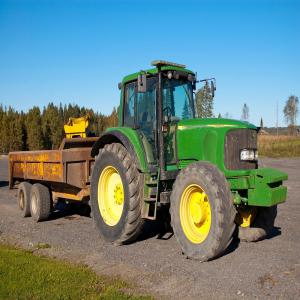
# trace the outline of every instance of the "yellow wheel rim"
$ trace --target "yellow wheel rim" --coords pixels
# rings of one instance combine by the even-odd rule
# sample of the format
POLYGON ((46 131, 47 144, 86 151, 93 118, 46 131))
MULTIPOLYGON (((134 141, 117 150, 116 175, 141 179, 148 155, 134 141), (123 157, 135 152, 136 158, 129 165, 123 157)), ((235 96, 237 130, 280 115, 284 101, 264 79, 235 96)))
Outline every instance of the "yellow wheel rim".
POLYGON ((241 227, 248 227, 252 224, 254 219, 255 219, 257 212, 257 208, 255 207, 250 207, 246 209, 239 209, 238 212, 236 219, 236 223, 241 227))
POLYGON ((181 226, 183 230, 185 235, 191 243, 200 244, 205 240, 209 233, 211 225, 211 210, 209 200, 207 195, 199 185, 193 184, 187 187, 184 191, 181 198, 180 205, 180 218, 181 226))
POLYGON ((98 204, 101 216, 106 224, 110 226, 115 226, 119 221, 121 217, 123 211, 124 201, 124 192, 122 180, 118 172, 115 168, 111 166, 107 166, 102 172, 99 179, 98 186, 98 204))

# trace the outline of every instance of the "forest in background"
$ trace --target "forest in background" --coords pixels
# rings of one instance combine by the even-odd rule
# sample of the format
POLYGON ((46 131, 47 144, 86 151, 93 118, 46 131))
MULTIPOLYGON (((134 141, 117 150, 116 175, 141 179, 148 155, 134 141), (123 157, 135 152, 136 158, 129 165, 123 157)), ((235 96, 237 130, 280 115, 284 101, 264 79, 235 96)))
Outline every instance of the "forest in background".
POLYGON ((20 112, 11 107, 6 108, 0 105, 0 153, 7 153, 11 151, 36 150, 47 149, 57 149, 65 135, 63 125, 67 123, 70 117, 77 117, 84 116, 88 114, 90 118, 90 131, 94 133, 97 136, 101 134, 106 128, 116 126, 118 118, 116 108, 114 108, 111 114, 107 116, 100 113, 96 112, 89 108, 81 107, 75 104, 63 105, 56 105, 50 102, 46 108, 45 106, 42 110, 36 105, 27 112, 20 112))
MULTIPOLYGON (((76 118, 89 115, 89 131, 95 135, 98 136, 109 127, 117 126, 118 120, 117 108, 113 108, 112 113, 108 116, 94 111, 91 108, 81 107, 76 104, 70 104, 66 105, 50 103, 41 110, 38 106, 35 106, 27 112, 20 112, 9 106, 8 108, 4 107, 0 104, 0 153, 5 154, 12 151, 58 149, 61 142, 65 135, 64 130, 64 126, 68 121, 70 117, 76 118)), ((289 126, 285 128, 267 128, 263 126, 263 121, 261 117, 260 127, 264 129, 264 134, 269 134, 299 136, 299 129, 296 124, 299 107, 299 100, 298 96, 290 95, 287 100, 283 111, 286 123, 289 126)), ((213 103, 214 99, 211 88, 207 81, 195 94, 195 100, 197 117, 202 118, 207 118, 214 117, 213 110, 213 103)), ((241 120, 249 121, 249 108, 246 102, 243 106, 241 120)), ((183 110, 182 118, 189 118, 190 111, 186 100, 183 110)), ((225 114, 225 118, 231 118, 230 116, 225 114)), ((174 103, 168 106, 174 107, 174 103)), ((221 113, 217 117, 222 118, 221 113)))

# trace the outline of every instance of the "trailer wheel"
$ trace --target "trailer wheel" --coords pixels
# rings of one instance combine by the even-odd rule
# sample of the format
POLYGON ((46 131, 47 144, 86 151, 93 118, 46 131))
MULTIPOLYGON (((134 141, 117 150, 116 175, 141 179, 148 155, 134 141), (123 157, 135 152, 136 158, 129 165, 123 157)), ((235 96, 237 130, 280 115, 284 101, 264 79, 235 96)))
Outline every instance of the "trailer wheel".
POLYGON ((32 186, 32 187, 30 195, 30 207, 31 215, 36 222, 47 220, 50 214, 51 210, 51 199, 49 189, 45 186, 41 184, 37 183, 32 186))
POLYGON ((248 242, 256 242, 261 240, 265 238, 269 234, 270 234, 274 227, 274 223, 277 215, 277 205, 270 207, 256 207, 249 209, 249 213, 243 212, 240 219, 243 222, 239 222, 239 227, 238 236, 241 241, 248 242), (251 216, 253 216, 253 221, 251 220, 251 216))
POLYGON ((114 143, 106 145, 100 151, 96 159, 91 179, 91 204, 92 216, 101 237, 106 241, 119 245, 128 243, 134 241, 140 233, 144 222, 141 216, 141 212, 143 197, 143 177, 139 172, 135 161, 126 149, 120 144, 114 143))
POLYGON ((231 193, 227 182, 223 174, 213 165, 207 162, 197 162, 191 164, 180 172, 173 186, 173 190, 171 196, 171 223, 177 240, 181 246, 183 252, 187 257, 201 261, 205 261, 210 260, 219 256, 224 252, 232 239, 233 232, 235 228, 234 218, 235 214, 231 193))
POLYGON ((19 207, 21 211, 23 217, 29 217, 31 216, 30 209, 30 194, 32 186, 33 185, 28 182, 24 181, 25 182, 20 183, 18 189, 18 201, 19 207))

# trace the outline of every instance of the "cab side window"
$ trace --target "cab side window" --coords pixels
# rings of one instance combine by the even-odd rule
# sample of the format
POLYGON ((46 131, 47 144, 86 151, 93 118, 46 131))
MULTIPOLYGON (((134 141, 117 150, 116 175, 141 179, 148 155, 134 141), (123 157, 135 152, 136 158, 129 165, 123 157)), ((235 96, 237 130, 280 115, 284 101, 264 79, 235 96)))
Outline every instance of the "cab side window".
POLYGON ((134 121, 135 102, 135 87, 136 85, 134 81, 133 83, 126 84, 124 94, 125 94, 124 109, 124 126, 130 127, 134 127, 135 119, 134 121))

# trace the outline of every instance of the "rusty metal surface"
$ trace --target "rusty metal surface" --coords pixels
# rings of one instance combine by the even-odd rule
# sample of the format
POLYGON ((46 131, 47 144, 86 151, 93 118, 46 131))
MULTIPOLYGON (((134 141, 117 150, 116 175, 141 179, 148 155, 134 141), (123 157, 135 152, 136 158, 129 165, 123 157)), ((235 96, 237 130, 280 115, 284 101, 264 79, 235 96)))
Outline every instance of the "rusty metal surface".
POLYGON ((10 183, 15 178, 39 180, 43 180, 61 182, 63 181, 62 155, 61 151, 55 150, 51 151, 35 151, 15 152, 9 153, 9 161, 10 179, 10 183))
POLYGON ((98 137, 89 137, 85 138, 75 138, 67 139, 69 138, 64 138, 59 148, 59 150, 74 148, 91 148, 95 142, 100 138, 98 137))
POLYGON ((65 169, 65 176, 64 181, 69 184, 80 188, 84 188, 89 182, 89 178, 91 174, 91 162, 95 160, 90 156, 91 148, 74 148, 72 149, 62 150, 62 159, 65 169))
MULTIPOLYGON (((28 151, 20 152, 13 152, 9 153, 9 176, 10 186, 11 188, 15 179, 33 180, 64 183, 81 189, 86 188, 89 184, 89 178, 91 174, 92 165, 94 160, 91 156, 91 146, 89 147, 82 147, 59 150, 28 151)), ((94 138, 81 139, 77 138, 75 143, 77 146, 87 140, 89 141, 88 145, 98 139, 94 138), (78 144, 77 140, 82 140, 78 142, 78 144)))
POLYGON ((52 194, 53 199, 56 199, 61 198, 74 200, 78 201, 82 201, 84 198, 89 196, 90 194, 90 189, 88 188, 83 188, 85 189, 81 189, 78 193, 74 193, 60 192, 53 191, 52 194))

